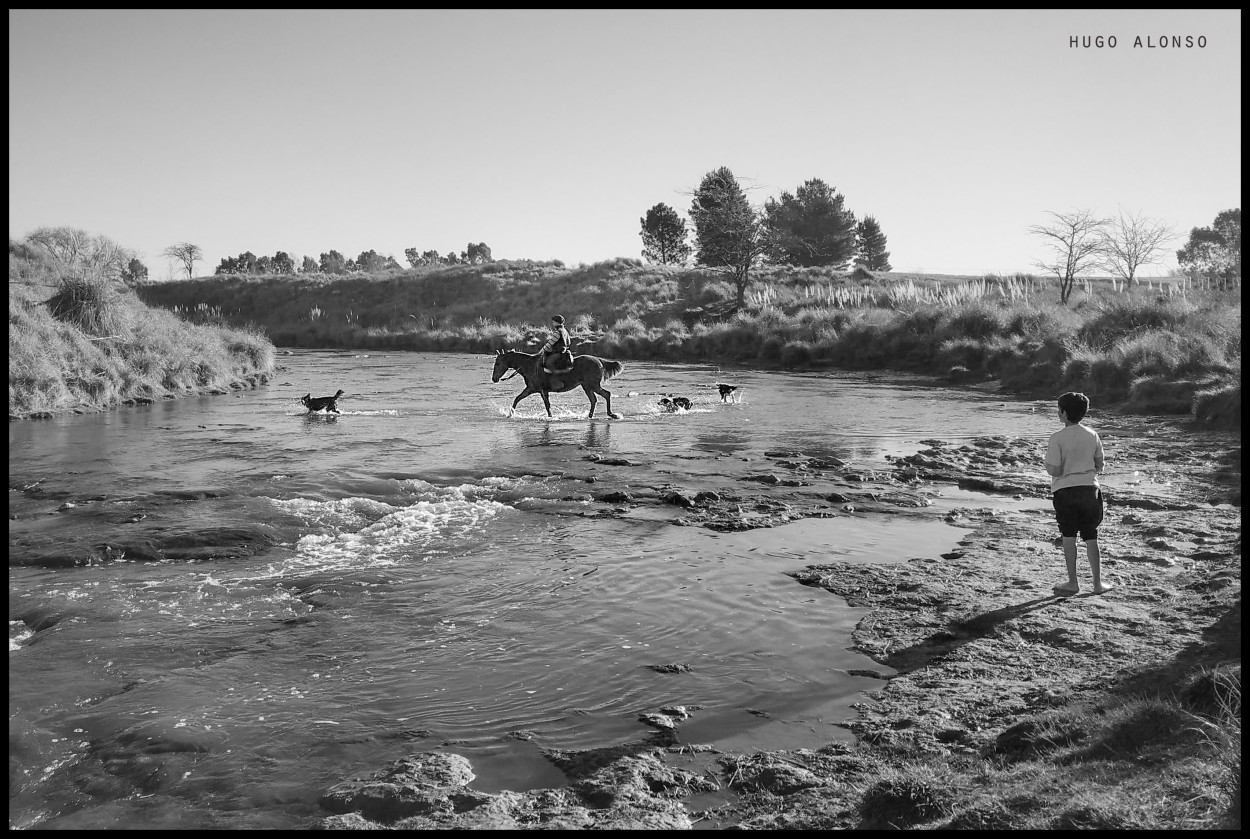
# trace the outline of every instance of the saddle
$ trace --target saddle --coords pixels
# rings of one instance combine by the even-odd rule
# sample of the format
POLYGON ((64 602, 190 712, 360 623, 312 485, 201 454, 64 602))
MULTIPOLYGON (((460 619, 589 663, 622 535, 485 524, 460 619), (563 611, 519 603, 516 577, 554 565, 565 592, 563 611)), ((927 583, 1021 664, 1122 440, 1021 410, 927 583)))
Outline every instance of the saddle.
POLYGON ((552 374, 566 373, 573 370, 573 360, 571 352, 566 351, 562 353, 550 355, 544 360, 542 368, 545 373, 552 374))

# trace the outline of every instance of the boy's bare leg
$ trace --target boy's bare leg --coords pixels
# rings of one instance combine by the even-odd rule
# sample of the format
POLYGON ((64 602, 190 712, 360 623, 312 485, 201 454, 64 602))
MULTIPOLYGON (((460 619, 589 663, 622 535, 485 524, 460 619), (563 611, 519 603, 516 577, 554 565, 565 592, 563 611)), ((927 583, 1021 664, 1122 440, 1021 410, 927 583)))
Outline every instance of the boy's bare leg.
POLYGON ((1093 593, 1100 594, 1113 588, 1115 586, 1111 583, 1102 581, 1100 571, 1100 550, 1096 539, 1085 541, 1086 550, 1093 578, 1093 593))
POLYGON ((1062 537, 1063 548, 1068 577, 1068 582, 1053 587, 1055 592, 1063 594, 1073 594, 1079 592, 1079 582, 1077 576, 1077 559, 1076 536, 1072 537, 1062 537))

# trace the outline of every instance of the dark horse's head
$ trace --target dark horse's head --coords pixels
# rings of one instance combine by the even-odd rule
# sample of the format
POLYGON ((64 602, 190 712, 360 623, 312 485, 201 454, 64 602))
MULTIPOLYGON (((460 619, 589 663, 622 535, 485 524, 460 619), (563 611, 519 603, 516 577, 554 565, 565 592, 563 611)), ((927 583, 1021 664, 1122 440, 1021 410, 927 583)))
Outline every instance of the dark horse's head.
POLYGON ((507 351, 501 349, 496 351, 497 352, 492 375, 492 382, 498 382, 505 373, 510 369, 512 365, 509 360, 507 351))

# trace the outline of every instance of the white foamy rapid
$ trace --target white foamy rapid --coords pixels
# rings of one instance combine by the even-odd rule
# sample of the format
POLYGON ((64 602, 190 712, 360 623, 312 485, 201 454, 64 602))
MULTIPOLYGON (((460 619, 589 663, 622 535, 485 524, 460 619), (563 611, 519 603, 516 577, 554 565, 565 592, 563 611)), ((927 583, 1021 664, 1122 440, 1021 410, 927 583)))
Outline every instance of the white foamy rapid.
POLYGON ((305 520, 314 530, 299 538, 295 545, 296 555, 268 567, 266 576, 285 576, 291 573, 385 567, 427 560, 431 557, 456 554, 457 547, 472 543, 486 521, 511 508, 493 500, 472 485, 440 488, 416 479, 402 481, 402 489, 417 500, 406 506, 397 506, 374 500, 357 497, 327 501, 300 499, 270 499, 276 508, 305 520))
POLYGON ((34 635, 34 631, 28 628, 24 622, 9 620, 9 651, 13 652, 21 649, 24 642, 30 639, 34 635))

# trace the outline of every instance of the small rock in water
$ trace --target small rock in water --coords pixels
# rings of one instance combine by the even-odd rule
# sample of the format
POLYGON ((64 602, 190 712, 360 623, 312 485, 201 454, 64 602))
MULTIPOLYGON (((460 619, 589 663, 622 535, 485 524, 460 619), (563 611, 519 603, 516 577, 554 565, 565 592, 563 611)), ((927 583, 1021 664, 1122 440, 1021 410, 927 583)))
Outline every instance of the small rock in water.
POLYGON ((687 706, 681 705, 663 706, 659 709, 662 713, 680 720, 688 719, 692 715, 687 706))
POLYGON ((676 727, 676 723, 673 717, 660 713, 645 713, 639 715, 638 720, 657 729, 666 730, 671 730, 676 727))

